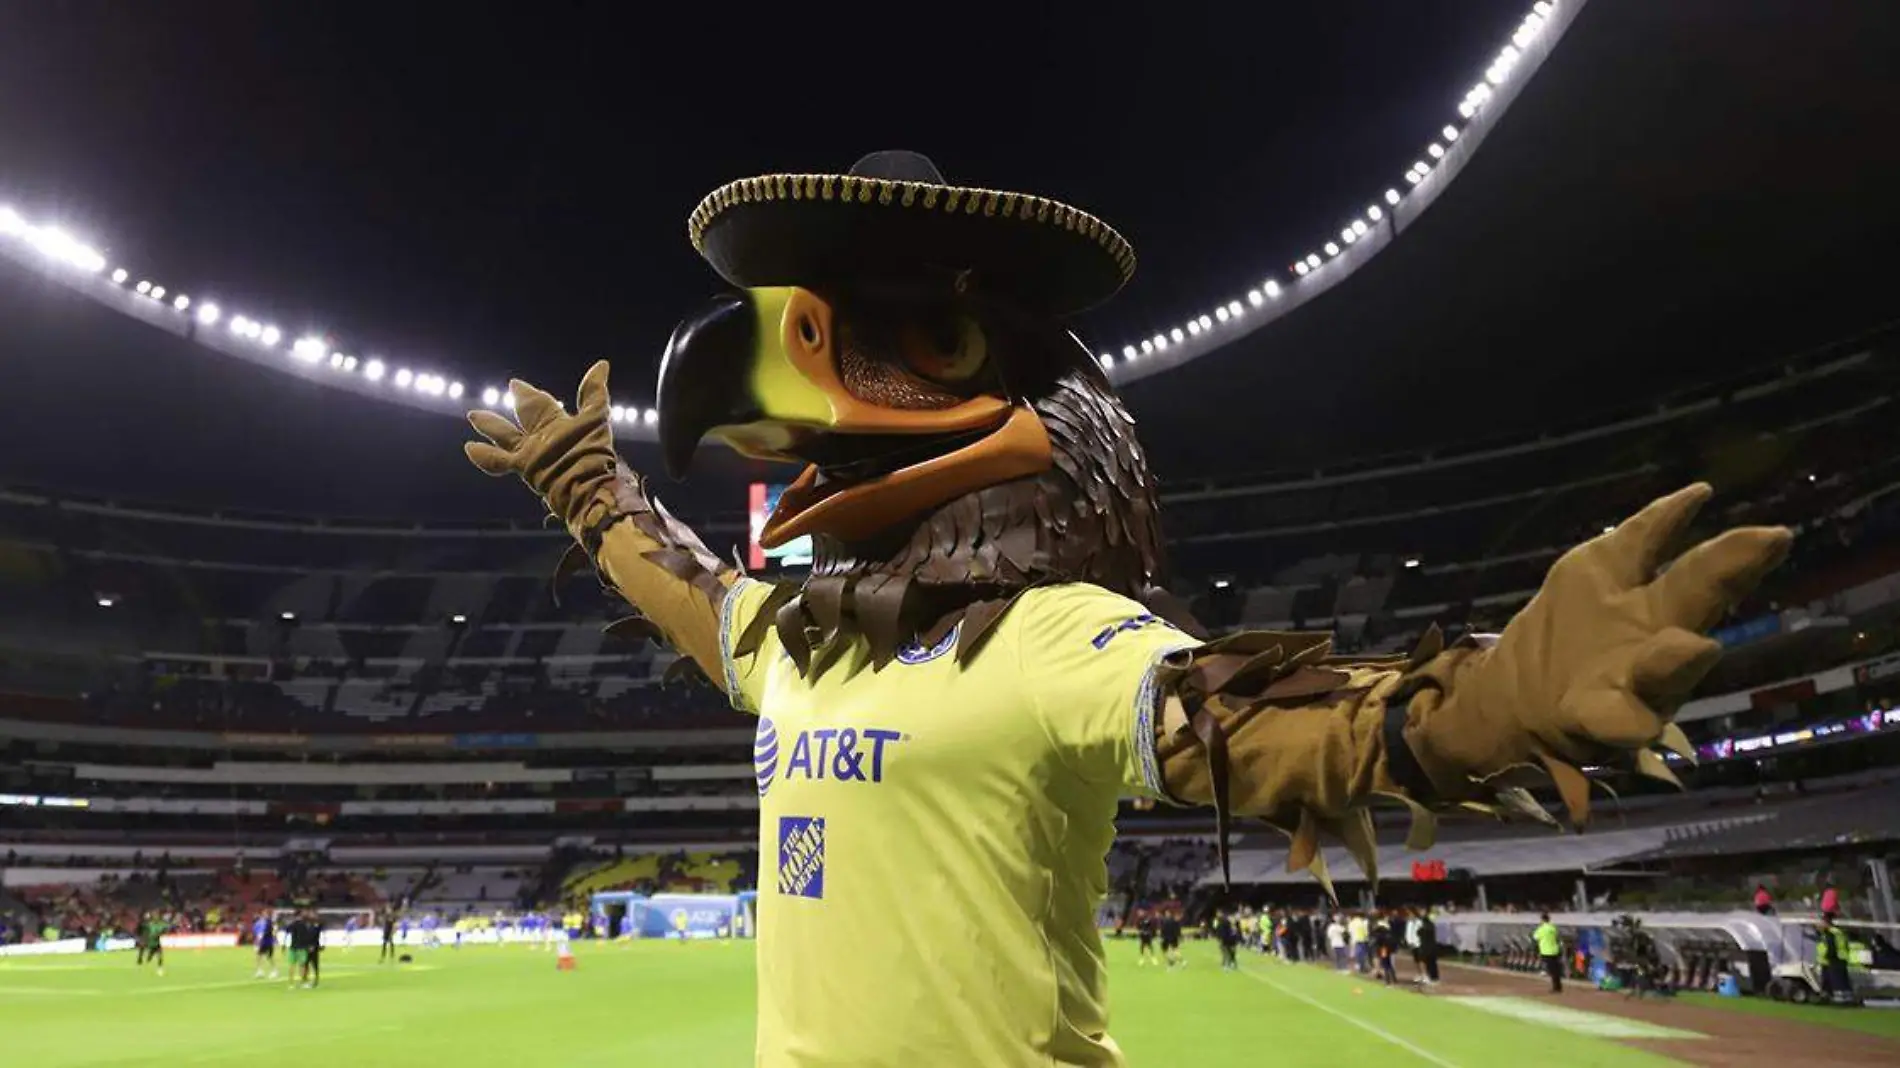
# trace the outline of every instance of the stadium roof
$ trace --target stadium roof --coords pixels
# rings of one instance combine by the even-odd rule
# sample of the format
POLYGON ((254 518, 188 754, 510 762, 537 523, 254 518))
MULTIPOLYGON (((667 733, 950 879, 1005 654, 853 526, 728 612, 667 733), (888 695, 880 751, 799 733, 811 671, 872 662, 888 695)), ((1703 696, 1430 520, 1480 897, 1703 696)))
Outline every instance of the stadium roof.
MULTIPOLYGON (((1880 3, 1592 1, 1446 193, 1391 247, 1331 293, 1240 342, 1126 389, 1166 476, 1283 467, 1562 423, 1855 334, 1900 314, 1876 256, 1900 245, 1892 187, 1900 172, 1900 93, 1888 75, 1900 14, 1880 3)), ((233 116, 192 111, 212 90, 197 85, 131 146, 138 158, 74 163, 83 138, 27 129, 13 109, 0 116, 42 198, 84 217, 88 181, 100 179, 102 229, 186 279, 247 275, 229 291, 310 302, 367 335, 425 352, 470 341, 475 371, 510 366, 498 351, 561 351, 562 356, 514 361, 553 382, 570 380, 602 336, 652 339, 710 282, 677 235, 681 201, 733 173, 790 163, 829 164, 868 140, 921 136, 952 171, 1037 186, 1094 207, 1132 232, 1145 257, 1137 287, 1087 329, 1105 339, 1139 336, 1208 306, 1285 262, 1376 193, 1435 130, 1527 4, 1356 7, 1286 29, 1313 42, 1305 63, 1277 39, 1234 33, 1262 59, 1252 67, 1226 37, 1122 77, 1119 139, 1101 101, 1051 85, 1036 87, 1077 117, 1045 134, 997 133, 998 113, 960 122, 896 107, 843 119, 806 145, 786 129, 710 154, 666 117, 639 116, 666 150, 614 166, 640 180, 621 204, 594 178, 559 170, 579 158, 549 145, 549 170, 494 163, 495 191, 480 168, 434 177, 444 215, 521 196, 527 220, 493 217, 493 233, 442 235, 434 247, 395 247, 370 232, 381 218, 405 241, 424 241, 431 200, 410 172, 390 174, 391 204, 365 201, 379 147, 373 135, 299 171, 285 146, 337 128, 304 114, 248 151, 191 132, 233 116), (618 241, 579 241, 574 276, 541 280, 560 256, 469 266, 492 240, 498 261, 536 241, 540 216, 553 244, 608 227, 618 241), (235 180, 193 191, 165 146, 196 163, 225 158, 235 180), (1225 99, 1252 86, 1292 93, 1284 110, 1225 99), (143 199, 101 176, 140 173, 171 200, 143 199), (1212 82, 1190 94, 1166 82, 1196 69, 1212 82), (599 265, 632 259, 624 285, 599 265), (510 309, 502 296, 517 288, 530 308, 510 309)), ((113 315, 12 265, 0 265, 0 364, 21 447, 0 455, 0 479, 125 496, 327 513, 519 516, 520 494, 472 476, 459 457, 457 422, 384 405, 235 363, 113 315)), ((727 508, 731 481, 754 470, 731 458, 682 503, 727 508)), ((622 382, 645 378, 647 357, 618 358, 622 382)), ((63 106, 113 108, 102 88, 63 106)), ((239 25, 266 43, 291 30, 239 25)), ((380 86, 336 90, 354 106, 380 86)), ((11 70, 81 69, 47 59, 11 70)), ((408 39, 397 25, 375 55, 408 39)), ((239 56, 229 73, 262 75, 239 56)))

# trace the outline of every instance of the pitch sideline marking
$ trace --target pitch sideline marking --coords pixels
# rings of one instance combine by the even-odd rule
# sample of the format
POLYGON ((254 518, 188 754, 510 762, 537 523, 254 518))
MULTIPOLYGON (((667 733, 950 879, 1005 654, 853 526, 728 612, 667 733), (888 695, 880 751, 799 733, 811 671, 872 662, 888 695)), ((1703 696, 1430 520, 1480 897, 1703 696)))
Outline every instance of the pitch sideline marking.
POLYGON ((93 988, 67 988, 0 985, 0 994, 36 995, 41 996, 98 996, 104 992, 93 988))
POLYGON ((1443 1068, 1459 1068, 1455 1064, 1409 1041, 1356 1016, 1328 1005, 1275 981, 1266 975, 1249 968, 1242 968, 1241 973, 1265 984, 1284 994, 1335 1017, 1403 1049, 1424 1060, 1443 1068))
POLYGON ((1707 1037, 1698 1033, 1624 1017, 1539 1002, 1530 999, 1505 996, 1454 996, 1445 999, 1474 1009, 1593 1037, 1615 1039, 1699 1039, 1707 1037))

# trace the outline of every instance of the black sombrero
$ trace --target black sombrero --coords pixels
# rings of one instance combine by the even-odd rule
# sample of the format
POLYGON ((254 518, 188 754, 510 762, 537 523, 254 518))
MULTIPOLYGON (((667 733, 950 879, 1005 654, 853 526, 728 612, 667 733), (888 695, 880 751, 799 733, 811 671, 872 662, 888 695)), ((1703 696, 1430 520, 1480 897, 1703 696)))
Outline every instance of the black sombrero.
POLYGON ((981 289, 1008 295, 1035 310, 1057 315, 1079 312, 1107 300, 1134 274, 1135 258, 1131 245, 1109 225, 1079 209, 1040 196, 948 185, 931 160, 912 152, 886 151, 865 156, 846 174, 775 174, 733 181, 705 197, 689 218, 689 236, 694 246, 727 281, 740 286, 807 284, 889 268, 938 267, 971 271, 981 289))

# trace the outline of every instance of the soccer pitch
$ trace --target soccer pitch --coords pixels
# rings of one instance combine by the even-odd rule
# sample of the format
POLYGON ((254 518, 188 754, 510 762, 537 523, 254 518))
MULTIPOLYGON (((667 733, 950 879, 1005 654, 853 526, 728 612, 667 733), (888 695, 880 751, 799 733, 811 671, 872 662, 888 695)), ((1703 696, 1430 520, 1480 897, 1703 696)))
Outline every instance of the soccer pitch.
MULTIPOLYGON (((577 946, 578 969, 559 973, 552 954, 519 946, 420 951, 412 965, 378 966, 374 949, 327 950, 323 986, 315 992, 252 979, 252 958, 241 950, 173 951, 162 979, 124 954, 0 961, 0 1064, 10 1068, 89 1068, 258 1062, 277 1068, 443 1065, 465 1066, 750 1065, 752 1059, 754 972, 750 942, 646 943, 577 946)), ((1365 1063, 1463 1068, 1521 1068, 1525 1063, 1612 1068, 1678 1063, 1611 1042, 1306 967, 1247 957, 1242 973, 1222 973, 1209 946, 1189 946, 1189 966, 1175 973, 1136 965, 1132 945, 1114 943, 1113 1030, 1135 1068, 1274 1068, 1365 1063)))

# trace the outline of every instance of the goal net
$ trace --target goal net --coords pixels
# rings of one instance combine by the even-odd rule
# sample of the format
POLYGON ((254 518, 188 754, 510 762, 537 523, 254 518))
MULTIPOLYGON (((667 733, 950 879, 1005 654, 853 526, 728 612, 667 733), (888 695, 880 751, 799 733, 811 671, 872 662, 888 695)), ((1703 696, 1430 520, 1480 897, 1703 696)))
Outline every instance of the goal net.
MULTIPOLYGON (((376 908, 322 908, 314 910, 322 929, 322 946, 327 947, 342 947, 356 945, 380 945, 380 933, 376 908)), ((292 908, 276 908, 269 913, 280 944, 284 940, 284 929, 307 910, 292 908)))
POLYGON ((718 894, 659 894, 648 898, 630 901, 621 933, 638 938, 658 938, 684 940, 741 937, 751 936, 754 929, 750 895, 718 894))

